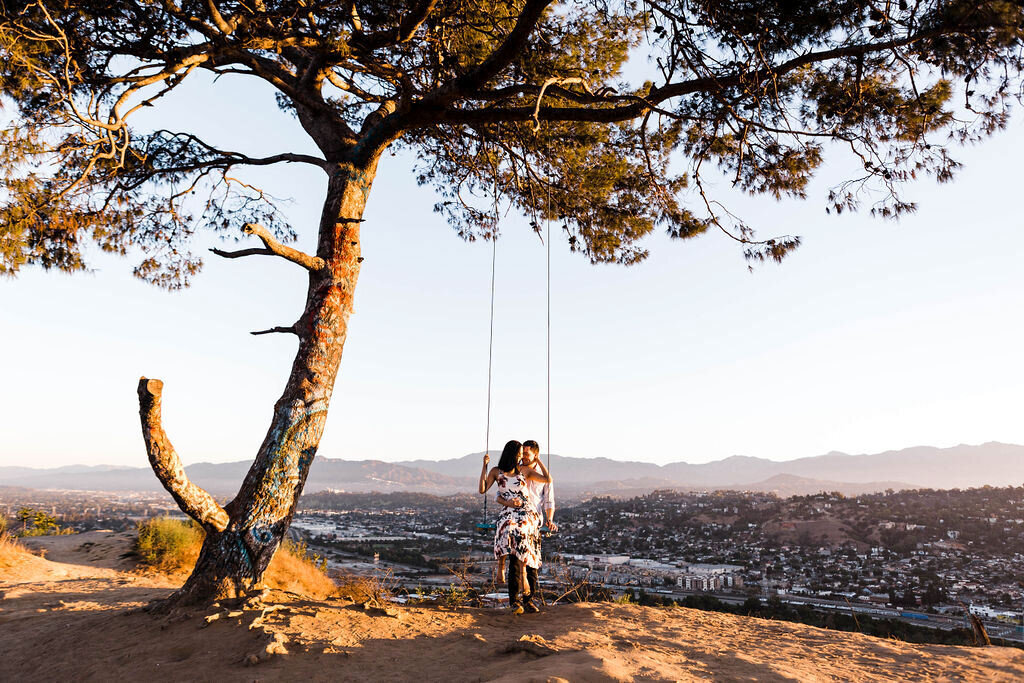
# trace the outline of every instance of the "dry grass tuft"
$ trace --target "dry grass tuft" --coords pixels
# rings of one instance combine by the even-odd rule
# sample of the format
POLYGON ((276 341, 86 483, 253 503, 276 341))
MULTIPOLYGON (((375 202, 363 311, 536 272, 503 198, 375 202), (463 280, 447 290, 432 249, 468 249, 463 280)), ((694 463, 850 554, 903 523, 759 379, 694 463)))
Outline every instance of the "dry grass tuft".
POLYGON ((10 567, 16 564, 21 560, 32 555, 26 548, 19 543, 15 537, 5 532, 0 532, 0 567, 10 567))
POLYGON ((391 587, 390 574, 386 574, 379 576, 368 576, 349 574, 340 578, 337 584, 336 596, 358 603, 382 604, 395 593, 391 587))
POLYGON ((268 587, 291 592, 318 599, 322 599, 337 594, 338 587, 325 573, 325 565, 317 558, 306 553, 304 546, 285 543, 273 558, 264 577, 263 583, 268 587))

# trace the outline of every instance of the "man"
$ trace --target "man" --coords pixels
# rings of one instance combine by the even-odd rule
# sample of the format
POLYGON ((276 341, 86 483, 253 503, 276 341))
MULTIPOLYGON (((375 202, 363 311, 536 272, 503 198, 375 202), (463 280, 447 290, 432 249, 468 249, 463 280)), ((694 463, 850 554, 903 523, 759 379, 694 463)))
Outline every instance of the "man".
MULTIPOLYGON (((530 489, 531 499, 536 501, 538 511, 550 532, 556 532, 558 527, 553 520, 553 516, 555 509, 553 487, 553 480, 550 480, 550 474, 539 456, 539 443, 534 440, 523 441, 523 464, 538 470, 550 482, 546 483, 528 479, 527 485, 530 489)), ((538 580, 538 568, 525 567, 526 581, 529 588, 530 597, 526 599, 527 611, 538 611, 531 598, 539 595, 538 580)), ((538 532, 537 546, 540 548, 539 530, 538 532)))

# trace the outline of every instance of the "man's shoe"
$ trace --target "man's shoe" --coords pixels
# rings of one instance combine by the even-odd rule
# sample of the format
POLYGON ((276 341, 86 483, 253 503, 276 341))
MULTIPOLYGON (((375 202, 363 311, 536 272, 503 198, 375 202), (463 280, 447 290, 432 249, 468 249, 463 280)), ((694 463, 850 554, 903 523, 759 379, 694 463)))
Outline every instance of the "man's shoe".
POLYGON ((516 605, 511 607, 511 612, 513 616, 523 615, 524 611, 524 607, 521 605, 516 605))
POLYGON ((532 602, 526 602, 524 610, 527 613, 537 613, 541 610, 532 602))

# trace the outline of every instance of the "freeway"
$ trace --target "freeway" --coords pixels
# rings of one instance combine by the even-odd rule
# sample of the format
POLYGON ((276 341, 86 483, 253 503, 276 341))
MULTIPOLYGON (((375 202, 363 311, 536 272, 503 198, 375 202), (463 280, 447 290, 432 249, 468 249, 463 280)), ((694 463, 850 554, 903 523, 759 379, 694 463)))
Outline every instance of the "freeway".
MULTIPOLYGON (((962 616, 953 616, 938 614, 932 614, 881 606, 837 601, 820 598, 791 595, 778 596, 783 603, 791 605, 805 605, 820 611, 833 611, 882 618, 898 620, 918 626, 948 630, 959 628, 971 629, 962 616)), ((991 620, 981 619, 990 637, 1024 643, 1024 635, 1016 625, 991 620)), ((738 596, 733 594, 703 593, 709 596, 730 604, 742 604, 748 596, 738 596)), ((653 590, 649 592, 679 600, 692 595, 702 595, 702 593, 663 590, 653 590)), ((623 588, 608 586, 610 588, 623 588)))

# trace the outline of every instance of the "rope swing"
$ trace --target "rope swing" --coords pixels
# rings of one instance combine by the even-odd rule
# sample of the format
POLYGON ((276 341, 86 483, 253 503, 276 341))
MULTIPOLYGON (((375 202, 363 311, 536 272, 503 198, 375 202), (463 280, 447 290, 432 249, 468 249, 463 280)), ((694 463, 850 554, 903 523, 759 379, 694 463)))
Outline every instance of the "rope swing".
MULTIPOLYGON (((548 451, 547 456, 547 467, 550 472, 551 436, 551 241, 550 237, 551 209, 550 183, 547 192, 547 215, 545 223, 546 271, 546 435, 548 451)), ((491 236, 492 246, 492 257, 491 264, 487 387, 487 398, 485 440, 485 454, 489 454, 489 444, 491 421, 495 303, 496 261, 499 214, 497 185, 495 181, 494 198, 494 230, 491 236)), ((487 509, 487 494, 483 493, 483 520, 475 525, 479 531, 494 531, 497 525, 489 520, 487 509)), ((542 530, 547 531, 546 525, 542 530)))

